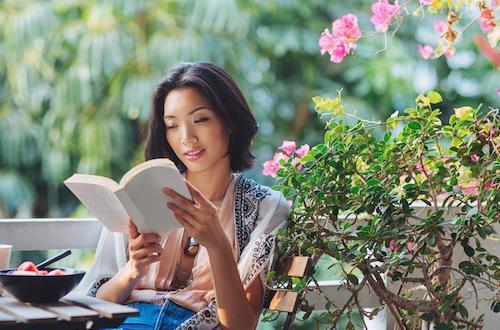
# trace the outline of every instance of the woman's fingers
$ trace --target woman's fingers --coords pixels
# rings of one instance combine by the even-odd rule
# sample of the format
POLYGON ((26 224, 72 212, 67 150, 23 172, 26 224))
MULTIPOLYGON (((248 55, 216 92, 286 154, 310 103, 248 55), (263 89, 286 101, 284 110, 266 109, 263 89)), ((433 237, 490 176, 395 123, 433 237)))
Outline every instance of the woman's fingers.
POLYGON ((173 211, 175 215, 179 215, 181 217, 186 221, 190 223, 192 225, 196 225, 194 224, 198 223, 197 219, 190 213, 181 207, 173 203, 167 203, 167 207, 173 211))
POLYGON ((194 232, 194 228, 192 224, 188 221, 180 216, 176 214, 174 214, 175 217, 178 221, 181 224, 188 235, 189 236, 196 236, 194 232))
POLYGON ((129 219, 128 222, 128 224, 129 236, 134 239, 138 237, 139 235, 139 234, 138 230, 136 226, 132 220, 133 219, 129 219))
POLYGON ((194 206, 193 202, 169 188, 164 188, 163 191, 166 195, 173 199, 177 204, 181 205, 185 208, 189 208, 196 209, 195 204, 194 206))
POLYGON ((138 266, 146 266, 154 262, 157 262, 161 260, 161 255, 153 255, 141 259, 137 261, 138 266))
POLYGON ((142 249, 138 250, 134 253, 134 257, 138 258, 136 259, 140 259, 154 255, 161 255, 163 249, 162 248, 159 244, 151 244, 151 245, 143 247, 142 249))

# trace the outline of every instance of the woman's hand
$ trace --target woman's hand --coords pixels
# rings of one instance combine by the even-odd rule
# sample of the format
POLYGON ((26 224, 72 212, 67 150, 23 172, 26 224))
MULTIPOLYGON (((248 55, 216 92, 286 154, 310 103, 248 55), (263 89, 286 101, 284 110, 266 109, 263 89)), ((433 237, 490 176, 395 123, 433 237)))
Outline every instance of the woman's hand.
POLYGON ((188 235, 194 237, 198 242, 209 250, 224 247, 227 242, 227 238, 224 233, 219 220, 216 206, 209 200, 198 190, 187 181, 185 180, 186 184, 192 195, 195 204, 173 190, 168 188, 164 188, 164 193, 173 199, 175 203, 167 203, 167 207, 173 211, 176 218, 184 228, 188 235))
POLYGON ((128 223, 129 231, 129 242, 128 246, 129 254, 129 264, 137 277, 143 277, 149 265, 150 264, 161 260, 162 246, 159 244, 160 240, 160 235, 153 233, 140 234, 137 228, 130 218, 128 223))

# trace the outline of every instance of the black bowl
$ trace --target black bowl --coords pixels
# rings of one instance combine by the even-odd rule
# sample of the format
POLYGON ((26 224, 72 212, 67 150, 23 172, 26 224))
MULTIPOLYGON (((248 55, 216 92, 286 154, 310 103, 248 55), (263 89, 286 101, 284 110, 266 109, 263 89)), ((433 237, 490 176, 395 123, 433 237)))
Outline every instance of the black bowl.
POLYGON ((0 286, 19 300, 24 302, 41 303, 55 302, 68 293, 80 282, 86 271, 64 268, 52 268, 46 267, 45 270, 50 271, 56 269, 62 269, 67 275, 14 275, 10 273, 17 269, 6 269, 0 270, 0 286))

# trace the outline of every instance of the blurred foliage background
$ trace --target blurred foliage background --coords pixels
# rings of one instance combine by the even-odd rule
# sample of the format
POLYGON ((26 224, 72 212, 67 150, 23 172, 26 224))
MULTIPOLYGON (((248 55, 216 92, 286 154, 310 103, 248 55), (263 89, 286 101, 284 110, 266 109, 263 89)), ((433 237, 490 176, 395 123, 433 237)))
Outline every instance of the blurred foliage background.
POLYGON ((455 57, 426 61, 418 54, 418 44, 431 43, 439 38, 432 28, 433 16, 406 18, 395 35, 387 34, 387 50, 375 54, 384 47, 384 34, 360 39, 354 56, 349 56, 340 64, 329 63, 328 56, 320 56, 317 40, 324 28, 331 28, 331 21, 349 12, 358 15, 364 36, 375 30, 369 20, 371 1, 289 0, 163 0, 49 0, 43 1, 3 0, 0 7, 0 217, 63 217, 88 215, 61 182, 75 172, 94 173, 118 179, 133 165, 143 160, 144 132, 153 88, 170 66, 181 61, 211 61, 225 68, 238 82, 252 107, 261 128, 252 148, 257 158, 254 168, 247 175, 270 185, 272 179, 261 175, 262 165, 285 138, 312 145, 322 140, 323 124, 312 112, 311 97, 318 95, 336 95, 341 88, 343 100, 364 119, 381 119, 412 104, 417 94, 434 88, 445 96, 445 116, 461 105, 498 105, 499 74, 473 44, 473 35, 480 33, 478 24, 468 29, 457 45, 455 57))

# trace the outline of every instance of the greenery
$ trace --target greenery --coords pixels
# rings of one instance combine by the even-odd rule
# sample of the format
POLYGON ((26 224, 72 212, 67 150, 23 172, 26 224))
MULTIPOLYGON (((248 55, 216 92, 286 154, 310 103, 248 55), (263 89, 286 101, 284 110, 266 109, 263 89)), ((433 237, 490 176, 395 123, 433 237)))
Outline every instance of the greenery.
POLYGON ((61 182, 76 171, 99 174, 119 178, 130 167, 143 159, 143 133, 153 87, 168 68, 179 61, 209 60, 226 68, 242 87, 260 124, 258 137, 253 146, 257 165, 248 175, 271 185, 272 179, 261 177, 259 165, 272 155, 272 146, 282 139, 291 139, 316 145, 322 138, 322 123, 312 114, 310 99, 315 95, 331 95, 332 91, 342 88, 349 92, 343 100, 367 119, 381 119, 395 110, 403 110, 407 100, 423 90, 436 88, 446 96, 446 103, 441 105, 444 115, 449 116, 455 106, 495 102, 494 90, 499 77, 489 62, 474 45, 472 36, 479 30, 476 25, 468 29, 457 46, 455 58, 422 61, 414 38, 423 43, 435 38, 431 25, 435 18, 427 15, 420 20, 409 20, 400 26, 397 35, 377 35, 363 39, 351 60, 332 67, 326 56, 319 57, 318 36, 331 21, 348 12, 357 12, 361 26, 370 27, 369 1, 289 0, 285 1, 187 0, 122 0, 118 1, 72 0, 19 1, 8 0, 0 2, 0 209, 0 217, 44 217, 87 216, 86 209, 75 210, 77 202, 61 182), (375 53, 385 47, 391 51, 375 53))
MULTIPOLYGON (((276 173, 277 187, 294 203, 290 227, 279 236, 282 256, 307 255, 312 257, 314 266, 324 253, 336 259, 333 265, 342 267, 346 288, 353 294, 345 306, 337 306, 334 301, 327 300, 325 317, 332 326, 349 318, 352 326, 364 312, 358 300, 359 291, 365 286, 370 286, 375 294, 388 306, 401 328, 416 328, 419 320, 434 321, 439 329, 463 326, 474 327, 481 325, 481 319, 472 317, 464 305, 463 289, 468 281, 475 288, 485 286, 491 290, 491 310, 500 311, 498 284, 500 277, 499 258, 483 248, 482 241, 495 232, 493 226, 499 222, 500 180, 500 115, 498 109, 458 108, 445 125, 440 121, 442 98, 439 93, 433 91, 417 97, 415 107, 406 109, 402 115, 396 112, 383 122, 366 121, 346 112, 340 98, 315 98, 316 112, 328 118, 323 142, 315 146, 304 156, 297 157, 294 149, 282 147, 280 166, 276 173), (467 257, 456 266, 454 262, 455 247, 461 247, 467 257), (376 127, 383 127, 386 133, 378 139, 373 133, 376 127), (394 290, 383 279, 399 283, 394 290), (420 204, 429 205, 423 212, 420 204)), ((304 298, 309 288, 306 283, 317 280, 313 274, 294 285, 304 298)), ((311 306, 303 299, 300 310, 311 311, 320 306, 311 306)), ((282 278, 277 282, 287 286, 288 279, 282 278)))

